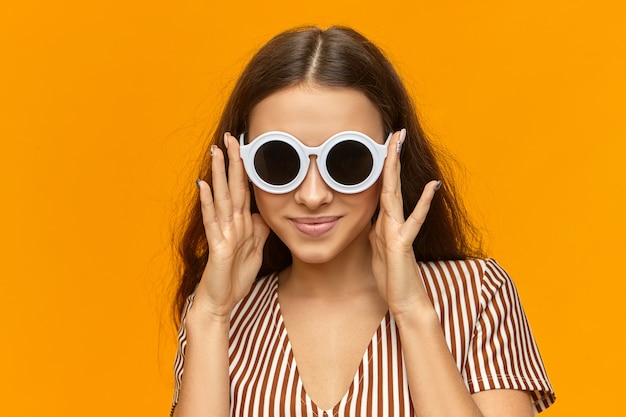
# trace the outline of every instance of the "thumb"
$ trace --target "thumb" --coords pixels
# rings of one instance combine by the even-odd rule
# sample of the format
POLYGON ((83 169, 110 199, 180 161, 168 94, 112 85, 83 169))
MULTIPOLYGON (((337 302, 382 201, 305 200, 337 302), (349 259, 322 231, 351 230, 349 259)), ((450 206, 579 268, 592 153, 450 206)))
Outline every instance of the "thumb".
POLYGON ((262 256, 262 252, 266 240, 269 235, 270 229, 263 219, 259 213, 253 213, 251 217, 252 217, 253 228, 253 232, 255 247, 256 254, 262 256))

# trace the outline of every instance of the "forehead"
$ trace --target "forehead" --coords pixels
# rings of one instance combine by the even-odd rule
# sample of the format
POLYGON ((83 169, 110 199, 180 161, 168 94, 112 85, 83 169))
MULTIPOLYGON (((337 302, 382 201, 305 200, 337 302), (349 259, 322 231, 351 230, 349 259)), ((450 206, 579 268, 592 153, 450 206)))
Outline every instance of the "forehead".
POLYGON ((360 91, 349 88, 336 88, 305 84, 300 84, 277 91, 266 98, 254 107, 250 117, 249 137, 253 139, 263 133, 270 131, 283 131, 291 134, 309 146, 317 146, 336 133, 347 130, 358 131, 366 134, 378 142, 383 143, 385 138, 382 117, 375 105, 360 91))

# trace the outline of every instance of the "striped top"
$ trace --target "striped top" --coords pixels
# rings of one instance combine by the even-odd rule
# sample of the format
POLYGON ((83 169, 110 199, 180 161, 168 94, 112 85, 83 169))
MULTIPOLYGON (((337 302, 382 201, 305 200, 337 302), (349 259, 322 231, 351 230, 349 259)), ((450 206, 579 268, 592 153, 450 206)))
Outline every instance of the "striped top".
MULTIPOLYGON (((231 416, 343 417, 348 416, 414 416, 407 381, 399 332, 391 312, 386 314, 367 347, 350 387, 338 404, 330 410, 320 409, 308 395, 299 376, 296 362, 282 317, 278 297, 278 280, 275 274, 256 281, 249 294, 232 311, 229 343, 231 416)), ((473 393, 486 390, 503 388, 529 391, 538 413, 554 403, 555 397, 513 283, 506 273, 494 260, 447 261, 420 263, 425 285, 440 320, 447 344, 469 391, 473 393)), ((177 403, 183 369, 186 340, 184 316, 193 303, 193 293, 188 300, 179 335, 179 347, 175 362, 175 388, 172 411, 177 403)))

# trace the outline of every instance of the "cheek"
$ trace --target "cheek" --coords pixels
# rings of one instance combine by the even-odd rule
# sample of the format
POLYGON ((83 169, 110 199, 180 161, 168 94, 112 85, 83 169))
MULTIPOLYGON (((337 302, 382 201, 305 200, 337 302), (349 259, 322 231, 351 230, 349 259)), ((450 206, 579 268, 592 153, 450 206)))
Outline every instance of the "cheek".
POLYGON ((374 206, 377 212, 380 202, 380 196, 382 185, 380 178, 374 185, 364 192, 364 200, 363 204, 370 206, 374 206))
POLYGON ((250 187, 251 191, 251 195, 253 198, 253 205, 256 206, 257 210, 261 213, 262 209, 264 212, 264 208, 266 204, 266 202, 263 193, 258 190, 255 186, 250 187))
POLYGON ((378 217, 380 210, 380 192, 382 187, 381 184, 381 179, 376 184, 366 191, 368 193, 367 202, 363 204, 368 206, 371 210, 370 223, 374 224, 378 217))
POLYGON ((381 184, 380 180, 371 188, 375 189, 375 190, 372 196, 371 195, 372 205, 375 207, 372 216, 372 223, 377 219, 380 209, 380 198, 381 184))
POLYGON ((268 224, 271 222, 272 214, 277 213, 280 208, 285 206, 286 203, 283 195, 277 195, 268 193, 261 190, 253 186, 254 204, 261 215, 268 224))
POLYGON ((379 210, 380 194, 380 186, 378 182, 367 190, 357 195, 350 196, 345 200, 347 204, 351 206, 353 212, 358 212, 365 216, 369 216, 369 220, 375 219, 379 210))

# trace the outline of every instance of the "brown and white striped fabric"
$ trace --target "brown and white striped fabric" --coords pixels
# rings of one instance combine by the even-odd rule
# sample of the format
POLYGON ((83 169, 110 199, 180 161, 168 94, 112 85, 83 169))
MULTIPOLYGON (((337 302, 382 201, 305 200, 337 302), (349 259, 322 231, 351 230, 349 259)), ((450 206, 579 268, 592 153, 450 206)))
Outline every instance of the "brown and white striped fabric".
MULTIPOLYGON (((320 409, 308 395, 299 377, 297 366, 283 321, 278 300, 278 282, 275 274, 258 281, 232 313, 229 350, 230 368, 231 416, 343 417, 348 416, 414 416, 402 354, 403 349, 393 315, 387 313, 367 347, 351 385, 339 403, 330 410, 320 409)), ((539 412, 550 406, 555 398, 513 283, 504 270, 494 260, 470 260, 420 263, 426 288, 440 319, 447 343, 470 392, 504 388, 530 391, 535 408, 539 412)), ((186 343, 183 317, 175 366, 176 383, 172 411, 178 400, 186 343)), ((190 308, 194 294, 189 297, 186 312, 190 308)))

